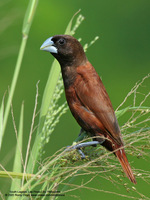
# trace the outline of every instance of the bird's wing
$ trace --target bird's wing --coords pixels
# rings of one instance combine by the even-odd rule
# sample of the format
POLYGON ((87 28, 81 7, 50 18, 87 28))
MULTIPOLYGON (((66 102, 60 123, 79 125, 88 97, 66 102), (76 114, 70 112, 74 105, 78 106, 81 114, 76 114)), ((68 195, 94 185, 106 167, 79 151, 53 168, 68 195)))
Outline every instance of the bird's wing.
POLYGON ((75 86, 75 90, 76 94, 86 109, 93 113, 96 117, 103 125, 105 129, 104 131, 106 131, 109 135, 117 144, 121 145, 123 144, 119 127, 113 108, 111 102, 103 84, 97 73, 90 63, 87 64, 86 67, 80 66, 76 69, 78 74, 75 86))

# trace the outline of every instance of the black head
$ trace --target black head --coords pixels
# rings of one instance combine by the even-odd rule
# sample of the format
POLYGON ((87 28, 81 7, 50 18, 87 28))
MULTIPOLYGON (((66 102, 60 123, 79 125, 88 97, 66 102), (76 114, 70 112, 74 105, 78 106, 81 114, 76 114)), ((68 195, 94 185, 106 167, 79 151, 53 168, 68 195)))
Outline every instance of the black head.
POLYGON ((45 41, 41 47, 41 50, 44 50, 50 52, 59 62, 62 67, 67 66, 78 66, 84 64, 84 61, 85 63, 87 59, 82 46, 81 45, 78 40, 71 36, 67 35, 56 35, 54 36, 49 38, 45 41))

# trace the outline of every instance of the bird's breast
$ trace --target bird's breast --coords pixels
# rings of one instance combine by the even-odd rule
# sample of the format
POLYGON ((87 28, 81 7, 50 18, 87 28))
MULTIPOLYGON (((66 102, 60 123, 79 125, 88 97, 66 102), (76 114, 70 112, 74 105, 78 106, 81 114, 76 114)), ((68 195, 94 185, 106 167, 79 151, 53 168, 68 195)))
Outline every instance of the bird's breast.
POLYGON ((65 90, 66 97, 68 104, 69 107, 72 114, 78 123, 82 128, 88 132, 93 133, 95 136, 95 132, 100 132, 101 129, 101 133, 104 128, 102 124, 90 109, 83 104, 79 98, 75 90, 75 82, 74 84, 69 87, 69 88, 65 90))

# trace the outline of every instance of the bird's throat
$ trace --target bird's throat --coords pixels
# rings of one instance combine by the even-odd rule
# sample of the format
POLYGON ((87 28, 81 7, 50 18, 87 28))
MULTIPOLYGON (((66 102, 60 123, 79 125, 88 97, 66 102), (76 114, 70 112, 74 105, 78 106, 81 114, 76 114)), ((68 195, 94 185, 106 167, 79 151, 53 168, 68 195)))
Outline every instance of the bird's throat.
POLYGON ((62 75, 65 89, 69 88, 75 81, 76 79, 77 74, 76 69, 76 67, 70 66, 64 66, 66 67, 61 67, 62 75))

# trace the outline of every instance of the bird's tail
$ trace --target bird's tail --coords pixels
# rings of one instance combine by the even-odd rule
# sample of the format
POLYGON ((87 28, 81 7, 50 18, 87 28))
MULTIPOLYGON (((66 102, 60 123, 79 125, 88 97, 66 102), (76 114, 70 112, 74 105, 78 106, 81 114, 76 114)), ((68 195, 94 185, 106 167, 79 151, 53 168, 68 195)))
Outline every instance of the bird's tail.
POLYGON ((128 160, 126 156, 125 151, 124 149, 120 149, 114 153, 116 154, 116 155, 119 160, 124 171, 127 176, 130 180, 132 182, 135 184, 137 183, 132 171, 132 170, 129 164, 128 160))

